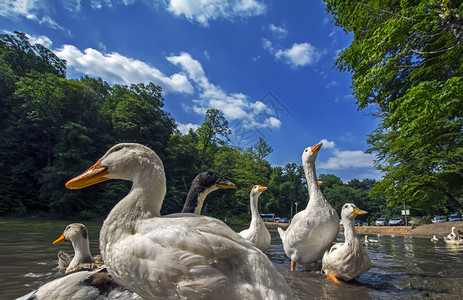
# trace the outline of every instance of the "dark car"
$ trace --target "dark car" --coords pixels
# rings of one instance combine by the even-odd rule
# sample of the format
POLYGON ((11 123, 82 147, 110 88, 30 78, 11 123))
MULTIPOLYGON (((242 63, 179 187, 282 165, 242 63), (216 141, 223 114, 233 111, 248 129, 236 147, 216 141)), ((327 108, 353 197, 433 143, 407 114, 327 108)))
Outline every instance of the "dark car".
POLYGON ((462 217, 458 214, 453 214, 449 216, 448 220, 449 222, 452 221, 462 221, 462 217))
POLYGON ((389 226, 402 226, 404 225, 404 221, 400 218, 391 218, 389 221, 389 226))
POLYGON ((281 219, 280 217, 279 223, 289 223, 290 222, 289 218, 282 217, 281 219))

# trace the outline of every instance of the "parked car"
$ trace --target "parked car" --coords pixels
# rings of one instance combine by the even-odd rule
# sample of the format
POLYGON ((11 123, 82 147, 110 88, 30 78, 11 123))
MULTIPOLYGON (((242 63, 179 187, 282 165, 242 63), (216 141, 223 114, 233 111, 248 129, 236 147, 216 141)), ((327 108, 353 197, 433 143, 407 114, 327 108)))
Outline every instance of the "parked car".
POLYGON ((355 224, 353 225, 357 226, 360 226, 362 222, 361 220, 355 220, 355 224))
POLYGON ((433 224, 434 223, 442 223, 446 222, 446 219, 444 217, 440 216, 437 216, 435 217, 431 220, 433 224))
POLYGON ((362 225, 364 227, 365 227, 369 226, 367 222, 363 222, 362 225))
POLYGON ((405 221, 400 218, 391 218, 389 221, 389 226, 402 226, 406 223, 403 222, 405 221))
POLYGON ((281 219, 280 217, 279 223, 289 223, 290 222, 289 218, 283 217, 281 219))
POLYGON ((377 227, 378 226, 387 226, 388 224, 388 220, 384 218, 378 218, 375 223, 377 227))
POLYGON ((280 223, 280 218, 276 217, 274 219, 275 224, 276 223, 280 223))
POLYGON ((449 223, 451 221, 462 221, 462 217, 458 214, 451 214, 448 219, 449 223))

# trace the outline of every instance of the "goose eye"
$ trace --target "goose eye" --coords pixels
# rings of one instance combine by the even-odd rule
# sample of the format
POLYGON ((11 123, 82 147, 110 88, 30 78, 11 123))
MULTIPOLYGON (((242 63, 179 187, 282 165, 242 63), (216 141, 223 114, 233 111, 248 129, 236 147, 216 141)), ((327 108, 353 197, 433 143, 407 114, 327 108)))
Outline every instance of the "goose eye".
POLYGON ((114 150, 115 152, 120 150, 123 148, 120 146, 116 147, 114 150))
POLYGON ((308 152, 308 151, 307 147, 304 151, 304 152, 308 152))

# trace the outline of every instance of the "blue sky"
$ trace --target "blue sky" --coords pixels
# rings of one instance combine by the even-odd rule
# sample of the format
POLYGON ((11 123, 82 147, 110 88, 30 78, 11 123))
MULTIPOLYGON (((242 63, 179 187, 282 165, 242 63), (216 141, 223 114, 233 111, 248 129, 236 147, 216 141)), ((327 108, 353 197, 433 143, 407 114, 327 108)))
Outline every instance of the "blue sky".
POLYGON ((350 45, 351 37, 333 25, 322 1, 200 0, 152 0, 89 0, 3 0, 0 4, 0 31, 7 33, 18 31, 28 34, 32 43, 41 43, 67 62, 68 78, 79 78, 84 74, 94 77, 100 77, 111 84, 125 84, 154 82, 162 87, 165 100, 165 108, 179 122, 179 129, 184 132, 201 124, 207 108, 217 108, 223 111, 234 133, 230 138, 233 145, 247 147, 262 136, 275 150, 267 159, 274 165, 284 166, 287 162, 301 164, 302 150, 321 141, 325 144, 317 157, 317 173, 334 174, 346 182, 351 179, 381 178, 373 165, 374 155, 363 153, 367 148, 366 137, 376 127, 377 121, 370 116, 371 110, 358 111, 350 86, 350 75, 333 68, 337 53, 350 45))

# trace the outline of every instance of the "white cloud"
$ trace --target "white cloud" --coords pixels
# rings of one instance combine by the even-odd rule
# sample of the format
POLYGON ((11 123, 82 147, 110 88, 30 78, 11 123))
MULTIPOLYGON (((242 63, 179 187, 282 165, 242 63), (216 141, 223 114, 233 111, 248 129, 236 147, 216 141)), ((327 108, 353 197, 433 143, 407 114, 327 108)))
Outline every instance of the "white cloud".
POLYGON ((200 62, 191 57, 190 53, 182 52, 180 55, 167 57, 167 60, 176 65, 181 67, 188 75, 195 85, 195 87, 199 92, 198 98, 193 100, 194 106, 190 109, 199 114, 204 114, 210 108, 216 108, 222 111, 225 117, 228 121, 241 120, 245 120, 243 126, 252 126, 262 128, 277 128, 281 125, 281 121, 276 118, 272 113, 271 109, 265 104, 259 101, 251 102, 248 96, 242 93, 229 93, 225 91, 220 87, 210 82, 206 75, 200 62))
MULTIPOLYGON (((49 8, 56 4, 46 0, 2 0, 0 3, 0 16, 3 16, 7 18, 13 19, 21 17, 24 17, 30 20, 38 22, 40 24, 44 24, 50 27, 50 28, 64 30, 64 28, 57 23, 53 18, 47 15, 49 8), (39 17, 39 14, 44 16, 39 17)), ((70 3, 75 3, 74 7, 80 7, 80 0, 74 1, 67 1, 70 3)))
POLYGON ((221 18, 232 20, 236 18, 245 18, 260 15, 266 12, 266 8, 265 4, 255 0, 203 0, 199 1, 181 0, 170 0, 167 10, 178 16, 183 16, 190 21, 198 22, 204 26, 208 26, 209 21, 221 18))
POLYGON ((321 57, 323 53, 312 45, 308 43, 294 43, 291 48, 276 51, 275 56, 277 59, 281 59, 293 67, 300 67, 314 64, 318 62, 321 57))
POLYGON ((331 81, 325 85, 325 88, 328 89, 337 85, 338 85, 338 82, 333 80, 334 81, 331 81))
POLYGON ((92 76, 100 77, 104 80, 114 84, 148 83, 152 82, 161 86, 164 92, 194 93, 193 87, 184 74, 179 73, 167 76, 157 69, 141 61, 126 57, 116 52, 105 54, 92 48, 88 48, 82 52, 73 45, 64 45, 63 47, 55 51, 57 56, 67 61, 67 66, 73 68, 78 72, 92 76))
POLYGON ((282 38, 286 37, 288 33, 287 29, 283 28, 285 27, 278 26, 272 23, 273 24, 268 25, 268 29, 271 31, 274 36, 281 39, 282 38))
POLYGON ((327 161, 318 163, 318 167, 321 169, 328 170, 340 170, 354 168, 358 168, 373 167, 374 154, 367 154, 360 150, 354 151, 347 150, 341 151, 336 148, 333 152, 334 156, 330 157, 327 161))
POLYGON ((25 35, 29 38, 29 43, 32 45, 36 44, 40 44, 47 48, 50 48, 53 43, 52 42, 48 37, 44 35, 36 36, 32 36, 28 34, 25 35))
POLYGON ((316 48, 308 43, 294 43, 291 48, 285 49, 277 49, 269 39, 263 38, 262 41, 263 48, 269 52, 274 55, 277 60, 281 60, 290 65, 294 68, 306 66, 316 64, 320 60, 321 56, 327 52, 316 48))
POLYGON ((180 132, 182 134, 188 134, 189 130, 192 129, 194 131, 196 131, 199 126, 200 125, 189 123, 187 124, 177 123, 177 128, 180 132))
POLYGON ((323 147, 327 149, 335 148, 335 142, 333 141, 328 141, 327 139, 323 139, 319 141, 322 143, 323 143, 323 147))

